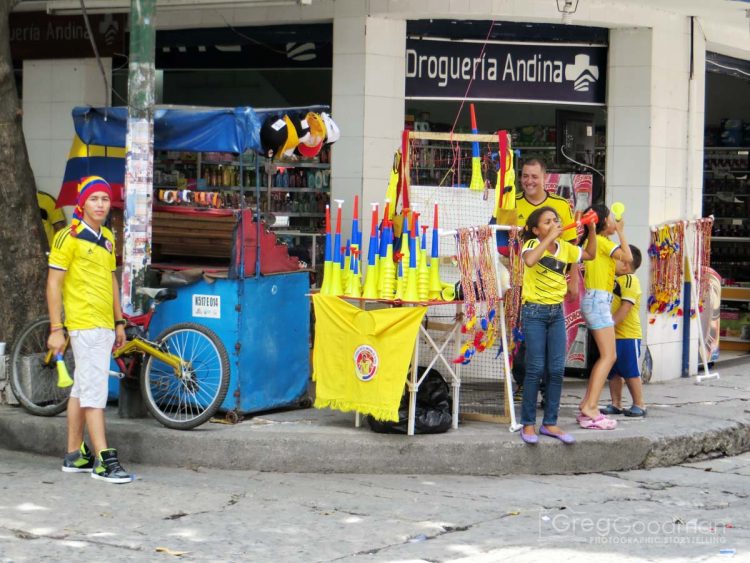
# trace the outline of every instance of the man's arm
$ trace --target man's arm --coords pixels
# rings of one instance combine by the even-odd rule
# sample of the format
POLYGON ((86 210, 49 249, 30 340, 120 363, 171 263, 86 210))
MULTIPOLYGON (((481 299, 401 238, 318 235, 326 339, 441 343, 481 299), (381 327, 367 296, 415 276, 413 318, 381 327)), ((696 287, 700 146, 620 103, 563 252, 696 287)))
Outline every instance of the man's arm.
POLYGON ((50 322, 51 330, 47 343, 49 349, 56 353, 65 345, 65 339, 62 327, 62 289, 66 271, 52 268, 49 268, 46 292, 47 303, 50 322))
MULTIPOLYGON (((117 278, 114 272, 112 273, 113 289, 113 312, 115 321, 121 320, 123 318, 121 309, 119 285, 117 278)), ((123 324, 116 324, 115 327, 116 337, 114 347, 117 348, 121 347, 126 341, 125 329, 123 324)))

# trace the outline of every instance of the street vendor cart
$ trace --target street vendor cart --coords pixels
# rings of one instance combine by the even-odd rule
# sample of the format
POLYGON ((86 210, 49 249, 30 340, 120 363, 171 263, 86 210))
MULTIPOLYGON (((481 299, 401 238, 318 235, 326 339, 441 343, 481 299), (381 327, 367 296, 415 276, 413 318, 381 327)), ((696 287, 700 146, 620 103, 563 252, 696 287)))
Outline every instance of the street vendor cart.
MULTIPOLYGON (((216 332, 230 357, 231 373, 228 391, 220 409, 234 416, 297 404, 306 396, 309 378, 310 305, 306 296, 310 286, 310 273, 298 259, 288 254, 286 245, 280 244, 261 219, 269 210, 270 194, 261 191, 261 182, 278 163, 261 157, 260 127, 267 115, 305 109, 256 111, 248 107, 221 109, 169 107, 156 109, 154 124, 155 181, 152 227, 152 268, 163 280, 169 277, 177 298, 161 303, 150 325, 153 335, 176 322, 198 323, 216 332)), ((72 111, 78 140, 88 147, 125 147, 127 109, 80 107, 72 111)), ((125 184, 121 177, 111 182, 115 188, 115 205, 123 196, 116 188, 125 184)), ((124 170, 124 157, 118 155, 124 170)))

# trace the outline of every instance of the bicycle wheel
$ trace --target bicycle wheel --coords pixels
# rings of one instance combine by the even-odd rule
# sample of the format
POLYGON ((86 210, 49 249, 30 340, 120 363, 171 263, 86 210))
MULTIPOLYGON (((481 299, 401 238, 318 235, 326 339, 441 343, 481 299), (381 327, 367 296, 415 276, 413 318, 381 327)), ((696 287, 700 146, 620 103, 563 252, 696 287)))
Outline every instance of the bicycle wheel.
POLYGON ((195 323, 180 323, 167 328, 157 337, 156 342, 162 350, 180 357, 190 365, 181 378, 175 375, 173 368, 152 356, 147 357, 141 372, 141 390, 146 407, 157 420, 169 428, 185 430, 193 428, 208 420, 219 408, 227 394, 230 372, 229 359, 225 348, 214 331, 195 323))
MULTIPOLYGON (((22 330, 13 348, 11 359, 11 373, 10 382, 12 391, 21 405, 32 414, 43 416, 53 416, 65 411, 71 387, 61 388, 56 385, 58 377, 55 362, 44 363, 47 352, 47 342, 50 326, 49 319, 45 317, 34 321, 22 330)), ((70 374, 74 374, 74 362, 72 348, 68 346, 64 355, 64 360, 70 374)))

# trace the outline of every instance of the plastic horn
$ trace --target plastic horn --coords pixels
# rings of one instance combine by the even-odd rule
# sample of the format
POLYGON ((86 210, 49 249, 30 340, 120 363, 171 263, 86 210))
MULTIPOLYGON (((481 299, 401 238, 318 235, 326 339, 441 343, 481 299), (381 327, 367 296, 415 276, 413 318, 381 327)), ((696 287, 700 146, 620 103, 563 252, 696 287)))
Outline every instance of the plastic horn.
POLYGON ((427 301, 429 297, 430 274, 427 262, 426 232, 429 227, 426 225, 422 225, 421 228, 422 232, 421 241, 421 249, 419 253, 419 258, 417 267, 418 287, 418 295, 420 301, 427 301))
POLYGON ((326 204, 325 215, 326 224, 325 237, 324 264, 323 278, 320 289, 320 293, 326 295, 330 295, 330 292, 332 280, 332 259, 333 255, 332 250, 331 224, 330 211, 330 206, 326 204))
POLYGON ((380 228, 379 250, 377 288, 378 294, 382 299, 382 297, 384 290, 385 274, 388 240, 388 230, 387 226, 389 222, 388 216, 389 210, 389 201, 387 198, 385 201, 384 216, 380 228))
POLYGON ((350 265, 351 271, 348 278, 346 287, 345 296, 358 298, 362 296, 362 292, 361 281, 359 277, 359 268, 358 261, 359 251, 356 244, 352 244, 350 252, 351 252, 350 265))
POLYGON ((58 379, 57 386, 61 388, 66 388, 72 386, 74 382, 70 376, 64 361, 63 355, 60 353, 55 354, 55 359, 58 375, 58 379))
POLYGON ((614 202, 611 207, 612 212, 616 221, 620 221, 625 211, 625 205, 620 202, 614 202))
POLYGON ((409 273, 406 282, 405 300, 412 302, 419 301, 417 271, 417 262, 418 254, 416 242, 417 236, 416 232, 418 216, 417 212, 412 212, 411 219, 409 242, 409 260, 408 269, 409 273))
MULTIPOLYGON (((405 265, 403 270, 404 281, 407 281, 410 274, 409 268, 411 252, 410 246, 411 230, 413 226, 411 221, 413 214, 406 213, 403 217, 404 220, 403 225, 404 226, 402 234, 400 238, 400 246, 398 250, 403 256, 403 260, 405 265)), ((395 250, 395 244, 394 246, 394 252, 395 250)))
POLYGON ((456 296, 455 291, 455 285, 447 283, 441 283, 441 299, 444 301, 454 301, 456 296))
POLYGON ((395 295, 394 299, 404 301, 405 290, 406 282, 405 284, 404 274, 405 270, 403 256, 398 262, 397 271, 396 286, 395 295))
MULTIPOLYGON (((480 154, 480 146, 478 141, 472 141, 472 174, 470 182, 470 189, 477 191, 484 191, 484 181, 482 177, 480 154)), ((475 113, 474 104, 470 103, 470 113, 472 134, 478 134, 478 130, 475 113)))
POLYGON ((361 240, 359 237, 359 219, 358 215, 359 205, 359 196, 355 194, 354 199, 354 203, 352 224, 351 241, 351 245, 356 245, 359 249, 361 246, 361 240))
POLYGON ((335 200, 337 204, 337 213, 336 228, 334 238, 332 272, 333 276, 330 294, 335 296, 339 296, 343 294, 342 275, 342 271, 341 266, 342 262, 341 247, 341 231, 342 209, 343 200, 335 200))
POLYGON ((439 242, 438 219, 438 205, 434 204, 434 213, 432 238, 431 256, 429 270, 430 268, 429 298, 433 300, 440 299, 442 288, 439 275, 439 242))
POLYGON ((380 290, 380 297, 384 299, 393 299, 395 291, 396 277, 396 268, 393 259, 393 231, 391 221, 384 221, 385 229, 384 238, 385 236, 385 256, 381 256, 379 266, 382 282, 382 287, 380 290))
POLYGON ((349 239, 347 239, 345 245, 342 245, 342 286, 346 295, 348 288, 352 269, 351 256, 352 256, 351 252, 356 243, 349 239))
POLYGON ((378 295, 378 265, 377 261, 378 255, 378 238, 377 233, 378 211, 378 203, 371 203, 372 211, 371 228, 370 239, 368 249, 368 264, 365 277, 363 296, 368 299, 376 299, 378 295))
POLYGON ((598 221, 598 216, 593 209, 585 213, 579 220, 567 225, 562 228, 563 231, 567 230, 592 223, 596 224, 598 221))

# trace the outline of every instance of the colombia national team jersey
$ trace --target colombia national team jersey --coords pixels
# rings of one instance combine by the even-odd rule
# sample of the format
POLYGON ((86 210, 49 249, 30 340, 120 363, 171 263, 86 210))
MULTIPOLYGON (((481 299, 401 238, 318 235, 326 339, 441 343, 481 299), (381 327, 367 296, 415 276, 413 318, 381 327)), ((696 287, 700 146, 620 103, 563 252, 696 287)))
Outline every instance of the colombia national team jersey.
MULTIPOLYGON (((546 206, 554 208, 561 220, 561 224, 565 226, 573 222, 574 218, 570 204, 568 200, 557 195, 548 193, 544 201, 537 205, 532 204, 525 198, 525 194, 521 193, 516 198, 517 220, 517 225, 521 227, 525 226, 528 218, 534 210, 546 206)), ((576 229, 568 229, 562 233, 562 239, 569 242, 574 241, 577 237, 576 229)))
POLYGON ((70 227, 58 232, 54 238, 48 262, 50 268, 65 271, 63 286, 63 304, 65 316, 65 325, 68 330, 79 330, 95 328, 114 329, 113 296, 113 282, 112 275, 116 267, 114 236, 109 229, 102 227, 98 235, 82 221, 76 228, 76 236, 72 235, 70 227))
POLYGON ((586 262, 584 280, 586 289, 601 290, 612 293, 614 288, 615 268, 615 259, 611 256, 621 246, 602 235, 597 235, 596 251, 596 255, 594 259, 586 262))
MULTIPOLYGON (((557 304, 562 302, 567 292, 567 286, 565 274, 568 264, 580 262, 582 257, 582 249, 562 240, 557 240, 553 255, 547 249, 538 262, 533 266, 524 268, 522 295, 523 303, 552 304, 557 304)), ((534 248, 541 243, 537 238, 526 241, 523 247, 522 254, 534 248)))
POLYGON ((641 288, 639 279, 633 274, 622 275, 617 277, 615 283, 611 312, 614 314, 619 308, 624 300, 633 304, 633 306, 622 321, 615 328, 616 339, 638 339, 642 338, 642 332, 639 315, 641 294, 641 288))

